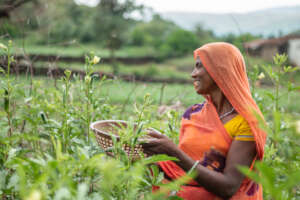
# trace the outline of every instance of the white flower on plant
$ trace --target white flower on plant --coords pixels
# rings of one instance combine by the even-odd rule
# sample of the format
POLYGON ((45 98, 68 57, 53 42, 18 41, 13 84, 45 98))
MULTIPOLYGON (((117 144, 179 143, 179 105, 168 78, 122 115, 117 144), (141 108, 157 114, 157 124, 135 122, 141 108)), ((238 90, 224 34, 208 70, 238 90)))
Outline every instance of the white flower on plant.
POLYGON ((96 56, 94 56, 92 62, 94 64, 95 64, 99 63, 100 59, 100 57, 96 56))
POLYGON ((7 46, 3 45, 5 44, 0 43, 0 49, 2 49, 7 50, 7 46))
POLYGON ((24 199, 27 200, 41 200, 42 199, 42 195, 40 191, 36 190, 33 190, 27 198, 24 199))
POLYGON ((258 79, 260 79, 260 80, 265 78, 265 74, 262 72, 258 75, 258 79))

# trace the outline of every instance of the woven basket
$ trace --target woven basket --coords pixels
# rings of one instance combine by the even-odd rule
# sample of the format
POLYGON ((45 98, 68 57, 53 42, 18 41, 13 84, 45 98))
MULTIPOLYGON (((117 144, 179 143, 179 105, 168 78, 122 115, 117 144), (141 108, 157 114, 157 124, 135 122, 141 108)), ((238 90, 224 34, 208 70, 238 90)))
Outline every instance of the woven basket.
MULTIPOLYGON (((100 120, 102 121, 97 121, 91 124, 90 127, 93 131, 95 134, 96 139, 98 143, 102 148, 102 149, 107 150, 111 147, 113 146, 113 141, 111 135, 115 136, 118 141, 119 139, 118 132, 122 127, 125 128, 127 127, 127 123, 126 121, 118 120, 100 120)), ((137 145, 134 147, 132 147, 126 144, 123 145, 123 150, 127 153, 128 157, 132 158, 134 160, 140 158, 140 154, 143 153, 143 150, 142 145, 137 145)), ((110 156, 114 156, 113 153, 105 151, 110 156)), ((148 156, 144 153, 144 158, 148 156)))

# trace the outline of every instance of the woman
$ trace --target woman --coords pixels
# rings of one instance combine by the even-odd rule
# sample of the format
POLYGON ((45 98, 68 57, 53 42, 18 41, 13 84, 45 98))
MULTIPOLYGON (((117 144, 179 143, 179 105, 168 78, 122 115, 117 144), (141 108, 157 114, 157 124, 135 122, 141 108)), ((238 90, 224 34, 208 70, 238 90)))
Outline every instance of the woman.
POLYGON ((178 147, 168 138, 163 135, 153 131, 148 134, 154 138, 143 145, 145 152, 151 155, 156 154, 166 154, 178 158, 176 162, 167 161, 158 163, 160 169, 164 171, 165 175, 169 180, 174 180, 182 176, 193 167, 197 175, 194 181, 181 187, 181 189, 176 195, 184 199, 189 200, 232 199, 236 200, 257 199, 262 199, 262 187, 242 175, 236 167, 240 165, 252 168, 255 161, 263 158, 266 135, 259 127, 257 117, 263 118, 259 109, 252 97, 246 73, 245 63, 243 57, 238 49, 232 45, 227 43, 210 43, 194 51, 195 67, 191 75, 194 82, 194 87, 197 93, 203 95, 206 99, 205 103, 192 105, 185 113, 182 118, 179 140, 180 140, 178 147))

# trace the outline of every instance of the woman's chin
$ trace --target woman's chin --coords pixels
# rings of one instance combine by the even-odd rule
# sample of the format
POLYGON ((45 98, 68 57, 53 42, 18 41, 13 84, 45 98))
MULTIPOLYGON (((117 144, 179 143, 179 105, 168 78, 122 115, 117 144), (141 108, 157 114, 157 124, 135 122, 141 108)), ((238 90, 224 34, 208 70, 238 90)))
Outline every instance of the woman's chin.
POLYGON ((203 95, 203 92, 201 91, 196 91, 197 94, 202 95, 203 95))
POLYGON ((195 92, 200 95, 207 95, 208 94, 207 90, 206 90, 202 88, 198 87, 199 88, 195 88, 195 92))
POLYGON ((201 88, 201 84, 197 83, 199 84, 195 84, 194 82, 194 90, 195 90, 197 94, 203 94, 203 91, 204 93, 202 86, 201 88))
POLYGON ((199 88, 195 88, 196 93, 199 94, 203 94, 203 91, 199 88))

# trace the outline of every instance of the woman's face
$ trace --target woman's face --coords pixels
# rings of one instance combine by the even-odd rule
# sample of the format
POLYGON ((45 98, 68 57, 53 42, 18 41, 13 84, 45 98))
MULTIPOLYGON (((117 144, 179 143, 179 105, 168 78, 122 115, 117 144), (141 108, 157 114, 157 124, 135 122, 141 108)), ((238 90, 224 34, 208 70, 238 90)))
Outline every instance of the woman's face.
POLYGON ((195 89, 198 94, 206 95, 211 93, 214 90, 218 88, 216 84, 212 78, 210 76, 203 65, 199 57, 197 57, 195 64, 195 66, 193 71, 191 74, 192 79, 193 77, 193 81, 194 87, 195 89))

